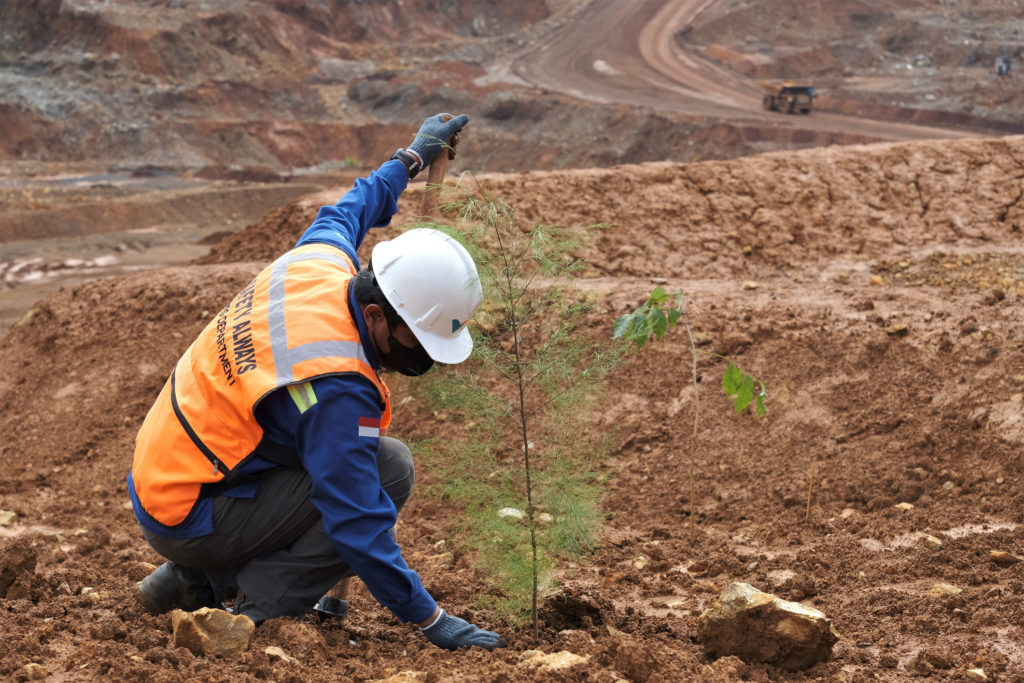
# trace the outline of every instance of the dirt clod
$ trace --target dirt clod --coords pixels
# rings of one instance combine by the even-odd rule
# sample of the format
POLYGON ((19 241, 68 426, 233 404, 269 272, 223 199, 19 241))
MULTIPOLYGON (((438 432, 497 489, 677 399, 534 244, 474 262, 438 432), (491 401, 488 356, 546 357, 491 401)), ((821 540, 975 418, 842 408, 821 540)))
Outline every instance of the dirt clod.
POLYGON ((18 537, 0 542, 0 597, 6 597, 11 586, 17 582, 24 583, 35 571, 37 560, 37 552, 28 539, 23 537, 18 537))

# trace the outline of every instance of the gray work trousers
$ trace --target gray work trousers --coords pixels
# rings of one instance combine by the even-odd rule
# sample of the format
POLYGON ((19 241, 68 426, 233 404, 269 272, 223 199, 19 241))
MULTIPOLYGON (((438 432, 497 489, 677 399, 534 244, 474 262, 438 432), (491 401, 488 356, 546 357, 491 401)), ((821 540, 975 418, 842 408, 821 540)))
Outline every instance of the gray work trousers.
MULTIPOLYGON (((197 538, 166 538, 143 529, 143 536, 158 553, 182 567, 197 570, 194 574, 209 582, 218 600, 233 597, 236 588, 244 595, 234 612, 248 614, 256 623, 279 616, 298 616, 306 613, 341 579, 354 574, 333 547, 323 527, 321 515, 311 500, 311 478, 305 470, 279 467, 263 475, 254 498, 215 497, 213 507, 213 533, 197 538)), ((415 477, 411 452, 401 441, 381 436, 377 460, 382 486, 400 512, 411 493, 415 477)))

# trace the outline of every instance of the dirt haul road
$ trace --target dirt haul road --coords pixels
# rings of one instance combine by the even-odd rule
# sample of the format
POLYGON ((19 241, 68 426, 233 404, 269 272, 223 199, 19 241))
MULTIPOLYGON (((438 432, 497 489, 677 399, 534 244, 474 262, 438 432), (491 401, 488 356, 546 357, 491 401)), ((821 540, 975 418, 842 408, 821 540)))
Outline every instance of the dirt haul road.
MULTIPOLYGON (((207 321, 271 259, 291 245, 334 192, 298 201, 221 243, 202 263, 84 284, 42 301, 0 344, 0 454, 5 465, 0 492, 0 535, 0 678, 17 681, 47 675, 57 680, 254 681, 258 680, 525 681, 851 681, 962 680, 972 668, 994 681, 1024 681, 1024 466, 1024 247, 1024 137, 992 140, 926 142, 825 148, 695 164, 670 163, 484 177, 491 191, 514 204, 526 222, 612 224, 578 254, 591 262, 581 283, 596 293, 588 322, 596 339, 608 339, 614 318, 640 303, 656 277, 687 293, 694 334, 702 348, 732 357, 769 386, 768 416, 734 415, 719 386, 723 365, 711 356, 700 361, 701 430, 695 439, 690 345, 679 328, 628 361, 613 378, 591 429, 611 436, 612 459, 592 464, 608 480, 601 544, 585 561, 566 566, 542 610, 541 640, 513 626, 480 598, 498 598, 493 581, 453 548, 452 505, 434 494, 440 474, 418 459, 417 490, 401 515, 404 557, 450 612, 504 632, 511 647, 497 652, 444 653, 379 607, 360 584, 344 623, 278 618, 260 627, 248 651, 234 657, 204 657, 174 644, 168 616, 147 616, 132 601, 133 584, 161 560, 144 542, 125 503, 134 434, 178 357, 207 321), (712 661, 695 638, 697 617, 735 580, 824 611, 841 635, 830 660, 798 673, 724 657, 712 661), (691 521, 688 472, 693 463, 696 518, 691 521)), ((395 383, 393 435, 407 439, 449 437, 464 426, 413 396, 412 381, 395 383)), ((374 241, 398 233, 418 210, 422 191, 410 189, 391 228, 374 232, 361 253, 364 262, 374 241)))
POLYGON ((536 86, 603 103, 616 102, 718 118, 755 127, 792 128, 791 139, 811 138, 809 132, 859 134, 866 139, 895 140, 977 137, 975 133, 940 128, 873 120, 818 111, 811 116, 786 116, 761 110, 761 94, 755 81, 718 66, 693 51, 683 50, 674 37, 704 13, 713 13, 730 2, 726 0, 615 0, 586 3, 567 21, 547 33, 535 37, 528 48, 512 59, 510 70, 520 78, 536 86))

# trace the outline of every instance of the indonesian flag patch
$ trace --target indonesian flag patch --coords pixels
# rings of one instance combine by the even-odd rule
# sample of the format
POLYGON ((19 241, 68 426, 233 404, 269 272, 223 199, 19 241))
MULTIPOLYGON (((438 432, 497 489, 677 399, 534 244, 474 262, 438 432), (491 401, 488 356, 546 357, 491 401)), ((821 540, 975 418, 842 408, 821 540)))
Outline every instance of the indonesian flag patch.
POLYGON ((380 418, 360 417, 358 420, 358 436, 363 437, 380 438, 380 418))

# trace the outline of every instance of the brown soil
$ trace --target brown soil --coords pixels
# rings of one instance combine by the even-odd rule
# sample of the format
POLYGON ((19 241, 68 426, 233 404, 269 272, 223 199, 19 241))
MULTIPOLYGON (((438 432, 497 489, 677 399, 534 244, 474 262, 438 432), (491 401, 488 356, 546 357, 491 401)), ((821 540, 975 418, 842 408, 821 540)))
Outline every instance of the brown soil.
MULTIPOLYGON (((557 591, 544 603, 540 641, 473 603, 493 587, 488 576, 436 549, 454 510, 428 495, 433 474, 420 467, 421 490, 403 511, 402 536, 406 558, 449 611, 506 633, 511 647, 494 652, 440 652, 357 589, 349 619, 337 625, 279 618, 261 627, 249 652, 234 658, 200 658, 170 643, 169 617, 146 616, 131 600, 133 584, 161 560, 143 541, 124 502, 134 434, 176 358, 216 310, 269 259, 292 244, 323 201, 333 201, 344 188, 290 205, 220 243, 202 263, 93 282, 48 297, 7 335, 0 350, 0 451, 7 470, 0 484, 0 508, 18 513, 13 525, 0 528, 0 676, 25 680, 28 664, 40 664, 54 679, 241 680, 779 680, 962 679, 967 668, 983 668, 989 680, 1024 681, 1024 562, 1005 566, 989 560, 991 549, 1023 556, 1024 355, 1022 349, 1024 137, 831 148, 695 164, 658 163, 602 169, 485 176, 480 179, 530 221, 615 224, 582 254, 591 260, 583 285, 602 295, 594 320, 609 333, 615 317, 639 303, 658 277, 687 294, 695 336, 766 382, 770 396, 766 418, 734 414, 717 384, 722 366, 708 359, 700 362, 700 433, 694 438, 689 343, 679 328, 630 359, 611 380, 610 398, 591 427, 615 435, 601 544, 586 561, 564 568, 557 591), (729 657, 710 662, 695 639, 695 618, 731 581, 741 581, 823 610, 841 636, 831 660, 795 674, 729 657), (557 673, 528 664, 526 650, 571 651, 587 660, 557 673), (278 662, 263 651, 277 645, 299 663, 278 662), (937 582, 959 587, 957 595, 930 596, 937 582), (942 541, 937 550, 923 542, 926 533, 942 541), (687 478, 691 463, 695 474, 693 502, 687 478)), ((419 438, 457 427, 439 421, 399 383, 394 435, 419 438)), ((421 192, 413 187, 404 198, 391 235, 412 217, 421 192)))

